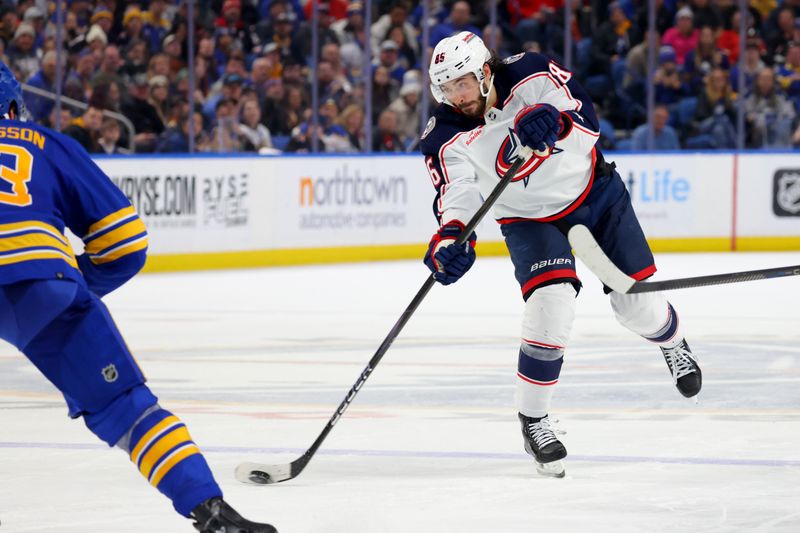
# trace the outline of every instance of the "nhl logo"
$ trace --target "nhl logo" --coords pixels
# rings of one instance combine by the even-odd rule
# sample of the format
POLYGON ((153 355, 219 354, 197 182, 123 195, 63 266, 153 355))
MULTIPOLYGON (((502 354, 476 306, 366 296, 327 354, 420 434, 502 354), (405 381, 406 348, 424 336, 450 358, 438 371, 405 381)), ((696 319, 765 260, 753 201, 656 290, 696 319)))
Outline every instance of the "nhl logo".
POLYGON ((103 368, 102 371, 103 376, 106 382, 111 383, 115 382, 118 378, 118 372, 114 364, 110 364, 103 368))
POLYGON ((773 211, 778 216, 800 216, 800 169, 782 169, 775 172, 774 180, 773 211))

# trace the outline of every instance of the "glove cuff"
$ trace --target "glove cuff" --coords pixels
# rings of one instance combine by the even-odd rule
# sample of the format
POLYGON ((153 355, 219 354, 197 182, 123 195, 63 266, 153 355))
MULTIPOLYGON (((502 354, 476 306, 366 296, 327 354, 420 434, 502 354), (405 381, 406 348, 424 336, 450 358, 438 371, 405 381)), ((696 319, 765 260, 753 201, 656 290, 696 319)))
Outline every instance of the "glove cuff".
POLYGON ((560 115, 561 128, 557 136, 558 140, 562 140, 567 137, 570 133, 573 127, 574 122, 572 118, 569 114, 565 112, 561 112, 560 115))

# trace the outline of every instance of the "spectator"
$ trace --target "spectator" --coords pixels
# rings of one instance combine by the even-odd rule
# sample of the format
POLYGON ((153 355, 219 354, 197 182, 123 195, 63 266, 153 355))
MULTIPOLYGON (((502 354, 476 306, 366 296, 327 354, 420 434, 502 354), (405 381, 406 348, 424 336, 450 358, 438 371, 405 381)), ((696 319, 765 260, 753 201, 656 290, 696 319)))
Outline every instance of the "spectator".
POLYGON ((625 58, 631 47, 631 24, 624 12, 620 3, 616 1, 609 3, 608 10, 609 18, 598 27, 592 38, 591 59, 588 73, 596 75, 601 74, 610 74, 614 63, 625 58))
MULTIPOLYGON (((166 129, 160 137, 157 145, 156 152, 181 153, 185 153, 189 152, 189 112, 187 111, 182 114, 178 124, 166 129)), ((199 109, 190 114, 194 122, 195 142, 195 151, 207 151, 209 148, 209 141, 202 128, 202 115, 199 109)))
POLYGON ((73 138, 86 149, 89 153, 98 153, 100 149, 98 142, 98 137, 102 119, 102 105, 98 103, 94 100, 90 100, 88 107, 80 117, 73 119, 71 123, 63 130, 63 133, 73 138))
MULTIPOLYGON (((643 102, 645 93, 645 82, 647 78, 647 69, 649 38, 650 33, 645 33, 644 40, 632 47, 625 60, 626 62, 625 74, 623 80, 623 86, 630 96, 638 101, 643 102)), ((659 34, 655 33, 655 48, 658 53, 661 47, 659 34)), ((656 60, 660 59, 657 55, 656 60)))
POLYGON ((338 78, 333 65, 329 60, 321 59, 318 64, 316 71, 320 98, 321 102, 332 98, 338 105, 345 100, 347 93, 347 89, 351 89, 350 84, 345 84, 345 80, 338 78))
MULTIPOLYGON (((326 2, 319 2, 317 10, 318 12, 317 26, 318 40, 318 49, 316 53, 320 53, 323 46, 331 42, 338 43, 338 39, 335 32, 330 28, 334 20, 330 13, 329 4, 326 2)), ((304 60, 311 58, 314 53, 311 48, 312 44, 312 30, 311 26, 312 22, 310 21, 303 23, 295 35, 302 51, 302 56, 304 60)))
POLYGON ((392 26, 387 33, 386 40, 397 43, 398 49, 398 61, 405 71, 418 65, 418 60, 413 48, 410 45, 406 39, 402 26, 392 26))
POLYGON ((232 37, 234 48, 241 50, 248 55, 253 49, 254 44, 253 38, 241 17, 242 13, 242 7, 241 0, 225 0, 222 5, 220 18, 219 16, 214 23, 216 35, 228 35, 232 37))
POLYGON ((751 38, 747 40, 743 62, 744 78, 744 88, 738 87, 740 63, 736 63, 731 70, 730 79, 733 90, 744 96, 749 95, 752 89, 753 83, 758 72, 766 66, 762 58, 763 46, 759 38, 751 38))
POLYGON ((165 4, 164 0, 150 0, 148 11, 143 13, 144 33, 150 45, 151 54, 159 51, 165 37, 170 29, 171 24, 165 15, 165 4))
POLYGON ((24 13, 23 22, 29 24, 33 27, 35 33, 34 48, 40 50, 44 47, 45 27, 45 13, 39 6, 33 5, 27 8, 24 13))
POLYGON ((745 103, 746 117, 750 130, 750 146, 756 148, 789 148, 792 143, 792 128, 796 113, 792 104, 778 91, 773 68, 765 67, 758 74, 754 86, 753 92, 745 103))
POLYGON ((164 54, 169 57, 169 70, 172 77, 187 66, 182 57, 182 53, 181 44, 178 40, 175 34, 168 34, 164 40, 162 49, 164 54))
POLYGON ((389 109, 385 109, 380 113, 376 130, 373 134, 372 150, 376 152, 400 152, 404 151, 404 146, 397 134, 397 114, 393 111, 389 109))
POLYGON ((727 72, 720 68, 715 68, 706 76, 704 89, 699 95, 694 117, 694 123, 697 133, 707 137, 709 143, 708 148, 734 148, 736 144, 734 124, 736 120, 735 99, 729 80, 727 72))
POLYGON ((39 68, 40 57, 39 52, 34 45, 36 34, 32 25, 24 22, 19 24, 14 33, 14 37, 6 51, 7 56, 10 61, 10 66, 18 75, 18 79, 22 82, 28 80, 39 68))
POLYGON ((400 48, 395 41, 387 39, 381 45, 379 55, 373 62, 373 68, 380 66, 384 67, 388 70, 390 77, 400 83, 406 70, 398 61, 400 48))
POLYGON ((785 6, 779 9, 777 19, 777 27, 767 33, 765 39, 767 47, 767 63, 770 65, 783 63, 788 49, 788 43, 793 40, 795 27, 795 16, 793 11, 789 6, 785 6))
POLYGON ((468 31, 480 37, 481 33, 480 29, 471 24, 470 21, 472 16, 470 4, 464 0, 458 0, 452 4, 448 18, 443 22, 434 26, 430 32, 430 38, 429 45, 433 48, 440 40, 463 31, 468 31))
POLYGON ((378 118, 379 113, 390 105, 397 97, 399 93, 399 89, 397 81, 391 78, 389 71, 385 66, 379 66, 374 69, 373 76, 372 103, 373 121, 378 118))
POLYGON ((266 116, 268 121, 268 127, 273 135, 290 135, 297 126, 301 124, 309 107, 307 94, 302 87, 295 85, 286 86, 285 95, 282 101, 277 100, 279 95, 279 91, 271 95, 268 93, 266 110, 267 110, 266 116))
POLYGON ((355 46, 362 51, 366 36, 364 24, 364 7, 362 2, 358 1, 353 1, 348 4, 346 11, 346 17, 331 24, 331 29, 335 32, 339 42, 342 47, 349 44, 355 46))
POLYGON ((685 87, 681 79, 680 72, 677 65, 675 51, 669 46, 662 46, 659 51, 659 66, 656 71, 654 77, 655 99, 656 103, 671 105, 677 103, 685 94, 685 87))
POLYGON ((420 75, 419 71, 414 70, 406 72, 402 86, 399 91, 399 97, 394 100, 388 108, 395 112, 397 117, 397 132, 405 148, 409 146, 418 138, 420 131, 420 108, 419 103, 422 87, 420 81, 420 75))
POLYGON ((117 37, 116 41, 119 46, 124 47, 135 41, 144 41, 149 51, 149 38, 144 32, 143 13, 137 5, 131 5, 125 10, 122 22, 123 31, 117 37))
POLYGON ((90 24, 99 26, 107 36, 111 33, 113 22, 113 13, 103 4, 99 4, 94 10, 90 20, 90 24))
POLYGON ((134 76, 129 87, 129 98, 122 106, 122 113, 131 120, 135 131, 134 144, 136 152, 154 152, 159 135, 166 129, 162 116, 149 100, 149 86, 146 74, 140 74, 134 76))
MULTIPOLYGON (((633 42, 638 43, 643 41, 648 28, 648 16, 649 2, 637 2, 637 8, 633 18, 634 20, 634 31, 633 42)), ((672 9, 665 4, 664 0, 656 0, 656 16, 655 27, 658 35, 662 36, 673 24, 674 19, 672 9)), ((671 1, 669 5, 675 5, 671 1)))
POLYGON ((702 88, 704 77, 715 67, 721 68, 725 70, 729 69, 728 57, 718 49, 716 45, 716 37, 713 29, 709 26, 703 26, 700 30, 698 43, 698 47, 688 52, 684 66, 684 73, 685 83, 688 89, 691 94, 698 94, 702 88))
POLYGON ((710 4, 709 0, 690 0, 691 9, 693 14, 693 23, 695 27, 700 28, 707 26, 716 31, 721 25, 720 13, 717 7, 710 4))
POLYGON ((263 57, 259 57, 254 60, 252 64, 252 69, 251 78, 252 86, 256 93, 259 102, 263 102, 266 95, 267 85, 274 80, 271 76, 272 70, 272 64, 269 58, 263 57))
MULTIPOLYGON (((654 132, 652 151, 679 150, 680 146, 678 135, 674 129, 668 125, 669 117, 669 110, 667 106, 663 105, 656 105, 653 111, 652 125, 654 132)), ((652 149, 648 146, 649 124, 643 124, 635 129, 632 135, 632 149, 642 151, 652 149)))
POLYGON ((249 99, 243 103, 241 115, 241 120, 239 124, 239 132, 241 139, 241 143, 243 151, 250 151, 261 152, 262 150, 267 151, 273 147, 271 136, 269 130, 261 122, 261 109, 259 103, 254 99, 249 99))
POLYGON ((124 64, 119 49, 116 45, 110 44, 105 47, 99 67, 91 80, 92 85, 97 85, 103 83, 114 82, 123 87, 124 81, 119 71, 124 64))
POLYGON ((205 117, 210 120, 218 113, 217 103, 222 100, 227 100, 236 107, 235 114, 238 114, 238 103, 241 98, 244 79, 239 73, 228 73, 222 80, 219 91, 210 95, 203 106, 203 112, 205 117))
POLYGON ((97 59, 102 58, 104 49, 108 42, 107 36, 103 30, 96 24, 91 26, 86 35, 86 43, 92 51, 97 59))
POLYGON ((95 56, 89 48, 84 48, 78 55, 73 68, 68 75, 65 87, 65 94, 82 102, 88 101, 92 86, 90 81, 94 74, 96 65, 95 56))
POLYGON ((0 7, 0 40, 5 43, 8 43, 12 41, 15 32, 20 22, 18 15, 15 9, 4 2, 0 7))
POLYGON ((120 126, 116 119, 109 117, 104 117, 101 123, 98 141, 99 149, 99 153, 103 153, 108 155, 126 153, 118 144, 120 139, 120 126))
POLYGON ((148 86, 149 90, 148 101, 150 105, 154 108, 162 124, 168 125, 168 107, 169 85, 168 79, 162 75, 155 75, 148 80, 148 86))
POLYGON ((148 60, 149 56, 147 44, 144 40, 136 39, 128 42, 124 55, 125 58, 124 63, 118 72, 126 83, 130 82, 135 75, 139 74, 146 73, 148 60))
POLYGON ((237 111, 238 107, 237 103, 228 98, 222 98, 216 102, 215 126, 212 130, 210 136, 210 143, 209 147, 211 151, 225 153, 241 152, 241 142, 239 136, 239 124, 237 111))
POLYGON ((797 108, 800 109, 800 41, 797 42, 793 41, 788 44, 786 59, 785 63, 778 68, 778 80, 783 91, 794 103, 797 108))
POLYGON ((671 46, 675 51, 677 65, 683 65, 688 52, 697 46, 699 39, 699 31, 693 26, 693 12, 687 5, 677 11, 675 25, 667 30, 664 34, 662 40, 662 44, 671 46))
POLYGON ((293 16, 288 13, 279 14, 275 22, 274 33, 271 41, 265 42, 264 47, 274 44, 279 51, 280 64, 291 58, 297 63, 302 64, 306 64, 305 47, 300 38, 296 36, 295 30, 293 26, 293 16))
POLYGON ((360 106, 352 104, 343 109, 336 122, 346 131, 349 144, 349 148, 344 151, 355 152, 359 152, 363 150, 365 141, 363 128, 364 122, 364 111, 360 106))
MULTIPOLYGON (((717 36, 717 47, 728 56, 729 64, 733 64, 738 63, 740 42, 739 36, 740 26, 740 10, 734 9, 731 13, 729 23, 724 26, 717 36)), ((753 27, 752 18, 748 12, 747 19, 747 38, 753 38, 757 37, 756 31, 753 27)))
MULTIPOLYGON (((37 72, 28 80, 28 84, 35 87, 54 94, 56 90, 56 78, 57 54, 53 49, 44 54, 41 64, 41 69, 37 72)), ((26 96, 26 106, 33 119, 38 122, 47 118, 54 106, 54 101, 48 98, 42 97, 32 93, 26 96)))
POLYGON ((380 45, 384 40, 390 27, 395 26, 401 26, 406 34, 406 42, 411 46, 414 51, 415 56, 419 57, 419 50, 417 38, 417 32, 414 26, 408 21, 409 8, 408 3, 404 0, 394 0, 388 12, 374 21, 370 29, 370 43, 372 51, 378 51, 380 45))

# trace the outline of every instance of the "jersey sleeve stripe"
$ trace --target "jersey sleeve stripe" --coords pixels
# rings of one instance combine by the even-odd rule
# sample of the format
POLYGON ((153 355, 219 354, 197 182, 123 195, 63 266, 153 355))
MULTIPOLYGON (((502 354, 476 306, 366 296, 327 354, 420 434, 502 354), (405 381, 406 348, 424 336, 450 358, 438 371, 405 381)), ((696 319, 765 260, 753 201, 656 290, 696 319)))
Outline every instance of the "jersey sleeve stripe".
POLYGON ((83 238, 84 242, 92 238, 98 233, 132 216, 137 216, 133 206, 128 206, 113 213, 105 217, 91 225, 87 233, 83 238))
POLYGON ((101 254, 89 256, 93 264, 101 264, 110 262, 130 254, 136 252, 146 249, 148 245, 147 235, 144 235, 132 241, 124 242, 119 246, 110 249, 101 254))
POLYGON ((126 223, 93 239, 86 241, 86 252, 93 255, 99 254, 103 251, 135 236, 139 235, 146 234, 146 229, 142 220, 137 216, 126 223))

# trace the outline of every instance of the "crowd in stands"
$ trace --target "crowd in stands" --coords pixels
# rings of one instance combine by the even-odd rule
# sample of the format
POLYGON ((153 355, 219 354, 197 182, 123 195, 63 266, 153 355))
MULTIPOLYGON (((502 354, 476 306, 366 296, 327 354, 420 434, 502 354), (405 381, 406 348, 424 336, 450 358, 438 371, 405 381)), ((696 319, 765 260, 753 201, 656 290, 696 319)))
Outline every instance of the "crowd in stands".
MULTIPOLYGON (((57 54, 56 2, 38 0, 0 1, 0 57, 26 85, 55 93, 58 57, 62 57, 62 95, 89 105, 85 110, 62 104, 58 118, 53 101, 32 92, 25 93, 30 119, 60 129, 94 153, 125 153, 131 144, 137 152, 188 152, 191 129, 197 152, 302 152, 317 149, 329 152, 402 152, 416 149, 422 113, 423 75, 432 47, 443 37, 466 29, 482 36, 501 58, 522 51, 542 52, 563 63, 564 0, 504 0, 497 3, 497 27, 490 26, 489 2, 478 0, 430 0, 429 41, 423 43, 423 10, 418 0, 374 0, 371 27, 365 27, 364 4, 359 0, 316 1, 319 49, 312 50, 312 0, 200 0, 193 5, 195 20, 194 50, 188 50, 188 4, 180 0, 144 0, 136 3, 113 0, 63 0, 62 54, 57 54), (312 119, 312 79, 318 84, 316 136, 312 119), (194 67, 194 108, 189 106, 189 53, 194 67), (133 133, 104 110, 119 113, 133 122, 133 133), (367 46, 372 60, 371 77, 363 66, 367 46), (365 118, 371 122, 372 136, 365 139, 365 118), (371 117, 365 117, 367 95, 371 95, 371 117)), ((657 0, 653 128, 656 149, 728 149, 736 147, 737 108, 744 106, 746 148, 786 148, 800 145, 800 0, 750 0, 748 10, 742 15, 735 0, 657 0), (739 22, 744 15, 747 29, 744 57, 739 63, 739 22)), ((601 118, 601 145, 613 149, 646 149, 649 134, 645 110, 648 54, 647 3, 643 0, 573 0, 571 69, 591 94, 601 118)))

